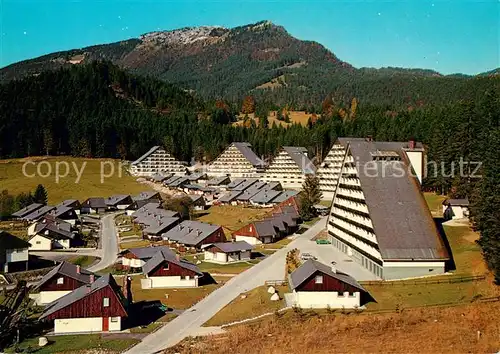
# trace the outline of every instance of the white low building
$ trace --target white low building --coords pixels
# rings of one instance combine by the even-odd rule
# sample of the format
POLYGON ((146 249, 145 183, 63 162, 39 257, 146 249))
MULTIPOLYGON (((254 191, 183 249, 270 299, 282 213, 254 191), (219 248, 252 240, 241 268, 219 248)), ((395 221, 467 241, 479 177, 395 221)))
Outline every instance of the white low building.
POLYGON ((264 181, 275 182, 279 182, 284 188, 301 189, 306 175, 316 173, 316 167, 307 155, 307 149, 303 147, 296 147, 284 146, 265 171, 262 178, 264 181))
POLYGON ((163 148, 159 146, 154 146, 147 152, 137 160, 131 163, 130 168, 130 174, 137 176, 152 176, 158 173, 181 175, 185 174, 186 170, 186 163, 176 159, 163 148))
POLYGON ((251 251, 254 247, 248 243, 244 241, 237 241, 235 242, 228 242, 208 244, 203 246, 202 248, 204 251, 204 261, 208 262, 224 264, 245 261, 249 261, 251 258, 251 251))
POLYGON ((292 293, 285 294, 285 299, 288 306, 297 307, 307 309, 329 308, 334 309, 340 308, 351 309, 360 308, 369 298, 367 291, 352 277, 344 273, 337 271, 334 267, 330 267, 314 260, 308 260, 293 272, 289 276, 289 283, 292 293))
POLYGON ((30 245, 29 243, 19 238, 12 235, 6 231, 0 230, 0 270, 6 273, 9 272, 9 267, 13 268, 17 270, 28 270, 28 265, 29 255, 28 248, 30 245))
POLYGON ((448 199, 443 202, 443 215, 446 220, 451 220, 468 219, 470 211, 469 210, 469 203, 468 199, 448 199))
POLYGON ((193 287, 197 287, 199 279, 203 274, 198 268, 197 266, 182 259, 171 250, 162 250, 157 253, 142 267, 145 278, 141 280, 141 287, 144 289, 161 288, 172 288, 193 287))

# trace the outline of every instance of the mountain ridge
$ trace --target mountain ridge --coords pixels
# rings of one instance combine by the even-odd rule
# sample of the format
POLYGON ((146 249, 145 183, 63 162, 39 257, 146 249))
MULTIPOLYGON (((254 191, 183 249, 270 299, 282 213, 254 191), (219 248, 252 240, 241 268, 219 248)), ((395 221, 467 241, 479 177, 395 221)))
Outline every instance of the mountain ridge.
POLYGON ((279 105, 298 106, 318 105, 327 95, 333 95, 334 100, 345 102, 359 95, 364 102, 404 105, 409 101, 396 96, 410 97, 411 102, 422 100, 428 103, 436 103, 445 99, 438 91, 448 95, 453 92, 444 78, 455 79, 459 94, 453 95, 453 101, 465 98, 465 92, 471 90, 470 80, 477 78, 497 79, 496 70, 489 74, 473 76, 455 75, 443 75, 433 70, 389 67, 383 68, 356 68, 339 58, 331 51, 318 42, 300 40, 290 35, 285 28, 268 21, 261 21, 256 23, 230 28, 214 26, 186 27, 172 30, 147 32, 138 37, 117 42, 52 53, 36 58, 12 64, 0 70, 0 82, 38 74, 43 71, 87 63, 97 60, 107 60, 136 74, 157 78, 197 93, 206 99, 224 99, 234 102, 240 101, 245 95, 252 94, 260 100, 267 100, 279 105), (364 89, 367 83, 381 89, 391 89, 387 98, 378 95, 372 99, 373 93, 364 89), (427 86, 438 85, 436 89, 427 86))

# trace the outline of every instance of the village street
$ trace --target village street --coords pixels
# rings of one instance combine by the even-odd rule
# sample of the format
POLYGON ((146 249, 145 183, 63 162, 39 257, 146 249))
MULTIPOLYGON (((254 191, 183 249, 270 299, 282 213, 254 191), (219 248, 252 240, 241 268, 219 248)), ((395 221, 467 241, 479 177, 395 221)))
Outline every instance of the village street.
POLYGON ((339 252, 337 253, 331 245, 318 245, 310 240, 325 228, 327 218, 325 216, 305 232, 285 247, 277 251, 253 267, 228 281, 224 286, 216 290, 191 308, 159 330, 144 338, 140 343, 126 352, 130 354, 151 354, 176 344, 188 336, 195 335, 200 332, 200 327, 235 298, 242 293, 263 285, 267 281, 284 279, 286 254, 291 249, 298 248, 314 255, 321 261, 336 259, 339 270, 348 272, 361 279, 374 279, 371 274, 360 266, 352 262, 344 261, 347 257, 339 252))

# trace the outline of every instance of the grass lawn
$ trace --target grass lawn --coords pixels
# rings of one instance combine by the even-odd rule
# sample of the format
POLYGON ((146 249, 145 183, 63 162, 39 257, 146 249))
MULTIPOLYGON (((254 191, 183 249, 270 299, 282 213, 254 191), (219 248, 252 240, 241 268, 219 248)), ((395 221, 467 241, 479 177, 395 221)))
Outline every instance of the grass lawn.
POLYGON ((133 241, 120 243, 120 249, 127 249, 141 247, 146 247, 151 245, 151 242, 148 240, 140 240, 136 241, 133 241))
POLYGON ((304 225, 308 225, 309 226, 313 225, 320 220, 320 217, 316 217, 312 219, 303 223, 304 225))
MULTIPOLYGON (((103 339, 99 334, 92 335, 87 335, 48 336, 50 344, 45 347, 39 348, 38 345, 38 338, 34 338, 23 341, 20 346, 22 348, 30 347, 36 349, 37 354, 70 353, 80 353, 96 350, 96 352, 119 353, 136 344, 140 341, 139 340, 133 339, 103 339)), ((14 349, 12 347, 7 353, 14 353, 14 349)))
MULTIPOLYGON (((476 298, 485 297, 500 296, 500 287, 494 285, 489 274, 486 279, 478 281, 459 283, 425 284, 410 284, 403 281, 389 283, 395 285, 366 285, 365 287, 378 302, 367 304, 367 309, 393 309, 397 307, 405 307, 431 305, 471 301, 476 298)), ((436 280, 445 280, 453 277, 479 275, 483 275, 488 272, 479 247, 475 241, 479 236, 468 227, 443 226, 452 250, 456 268, 453 275, 446 275, 428 278, 429 281, 436 280)))
POLYGON ((293 241, 292 239, 286 237, 274 243, 258 245, 255 249, 255 251, 260 251, 262 247, 262 249, 280 249, 284 247, 293 241))
POLYGON ((321 200, 319 204, 327 207, 331 207, 332 203, 332 200, 321 200))
POLYGON ((141 289, 140 280, 142 276, 133 276, 132 285, 133 302, 158 300, 168 307, 176 309, 188 309, 220 286, 217 284, 211 284, 196 288, 158 289, 141 289), (168 293, 168 299, 166 296, 168 293))
MULTIPOLYGON (((119 173, 119 160, 105 159, 92 159, 68 157, 35 157, 31 158, 4 160, 0 160, 0 181, 1 189, 6 189, 12 194, 18 194, 22 192, 33 192, 38 184, 43 184, 48 192, 48 203, 54 205, 66 199, 77 199, 82 201, 90 197, 107 197, 111 195, 128 193, 133 195, 151 189, 146 185, 140 184, 124 170, 119 173), (47 162, 52 167, 52 173, 44 179, 40 176, 28 177, 23 174, 23 164, 30 160, 38 163, 45 161, 40 167, 42 174, 47 174, 48 168, 47 162), (61 177, 58 183, 56 182, 55 169, 58 162, 67 162, 70 167, 67 177, 61 177), (111 177, 103 179, 101 184, 101 164, 102 162, 104 175, 111 173, 111 165, 105 162, 113 162, 116 173, 111 177), (78 172, 83 170, 80 180, 76 184, 77 174, 73 166, 77 166, 78 172)), ((36 174, 37 166, 30 164, 25 167, 27 175, 36 174)), ((60 164, 60 175, 64 175, 65 167, 60 164)))
MULTIPOLYGON (((268 286, 261 286, 243 294, 247 297, 243 299, 240 295, 208 321, 203 326, 217 326, 258 316, 266 313, 273 312, 284 307, 285 305, 284 300, 274 301, 270 301, 271 294, 267 293, 268 286)), ((276 287, 281 298, 283 298, 283 294, 289 291, 287 286, 280 286, 276 287)))
POLYGON ((197 265, 201 271, 210 273, 227 274, 238 274, 252 267, 253 265, 246 262, 242 262, 227 264, 219 264, 207 262, 203 262, 197 265))
POLYGON ((254 221, 263 219, 268 216, 271 209, 269 208, 254 208, 238 206, 224 205, 213 206, 206 210, 207 214, 201 216, 196 219, 200 221, 223 226, 225 233, 229 240, 232 232, 237 230, 251 222, 254 221))
POLYGON ((130 331, 132 333, 150 333, 156 330, 165 324, 161 322, 154 322, 152 323, 151 323, 147 326, 143 328, 139 327, 131 328, 130 331))
POLYGON ((85 256, 75 256, 68 259, 67 261, 71 263, 76 265, 80 265, 82 268, 86 268, 92 265, 98 258, 97 257, 89 256, 85 256))
POLYGON ((433 216, 442 216, 442 203, 446 198, 446 196, 440 195, 430 192, 424 192, 424 197, 431 212, 433 216))

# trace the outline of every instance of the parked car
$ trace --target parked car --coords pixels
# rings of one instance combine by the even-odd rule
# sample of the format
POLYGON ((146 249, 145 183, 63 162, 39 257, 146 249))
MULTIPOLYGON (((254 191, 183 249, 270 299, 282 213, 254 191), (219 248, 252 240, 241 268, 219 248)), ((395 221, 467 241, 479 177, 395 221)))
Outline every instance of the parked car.
POLYGON ((300 258, 305 261, 308 260, 317 260, 317 258, 309 253, 302 253, 300 258))
POLYGON ((331 244, 331 242, 329 240, 319 239, 315 241, 317 242, 315 243, 320 244, 331 244))

